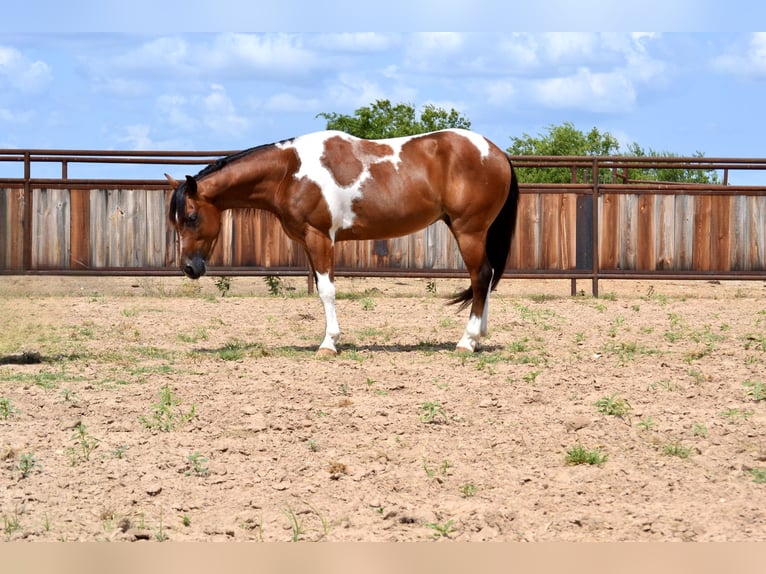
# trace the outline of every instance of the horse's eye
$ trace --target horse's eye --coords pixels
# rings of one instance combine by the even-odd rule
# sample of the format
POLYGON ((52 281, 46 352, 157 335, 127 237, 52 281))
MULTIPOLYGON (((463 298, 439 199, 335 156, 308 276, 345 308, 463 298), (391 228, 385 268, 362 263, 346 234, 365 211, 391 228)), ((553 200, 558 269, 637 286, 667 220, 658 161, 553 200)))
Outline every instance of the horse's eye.
POLYGON ((196 225, 198 221, 198 216, 197 212, 193 212, 189 214, 188 215, 186 219, 188 224, 192 225, 196 225))

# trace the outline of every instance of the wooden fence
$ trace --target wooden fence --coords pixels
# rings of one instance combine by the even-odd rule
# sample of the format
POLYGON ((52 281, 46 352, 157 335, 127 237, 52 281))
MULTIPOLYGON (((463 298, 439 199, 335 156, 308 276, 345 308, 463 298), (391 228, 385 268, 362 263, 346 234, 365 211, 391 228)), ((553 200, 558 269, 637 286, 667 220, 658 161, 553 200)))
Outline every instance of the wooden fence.
MULTIPOLYGON (((766 160, 747 159, 576 157, 526 157, 513 159, 523 182, 525 168, 564 167, 573 172, 570 184, 522 184, 518 224, 508 263, 507 276, 560 278, 581 279, 591 279, 593 295, 597 295, 599 278, 766 279, 766 160), (714 169, 723 176, 720 186, 631 181, 630 170, 659 167, 667 169, 714 169), (764 174, 764 185, 729 186, 730 173, 742 170, 764 174), (603 173, 612 173, 605 183, 603 173)), ((0 150, 0 161, 19 161, 25 169, 22 177, 0 179, 0 274, 84 274, 161 275, 178 274, 175 233, 165 218, 169 189, 164 180, 93 180, 69 178, 70 164, 85 163, 165 165, 156 171, 195 172, 188 164, 202 165, 229 152, 191 153, 34 151, 0 150), (35 162, 61 163, 61 178, 33 178, 31 172, 35 162)), ((439 222, 418 233, 391 240, 340 243, 335 247, 338 275, 464 276, 463 265, 455 242, 445 225, 439 222)), ((226 212, 219 241, 210 261, 210 273, 221 275, 251 275, 306 274, 308 264, 301 248, 285 236, 274 216, 264 212, 245 210, 226 212)))

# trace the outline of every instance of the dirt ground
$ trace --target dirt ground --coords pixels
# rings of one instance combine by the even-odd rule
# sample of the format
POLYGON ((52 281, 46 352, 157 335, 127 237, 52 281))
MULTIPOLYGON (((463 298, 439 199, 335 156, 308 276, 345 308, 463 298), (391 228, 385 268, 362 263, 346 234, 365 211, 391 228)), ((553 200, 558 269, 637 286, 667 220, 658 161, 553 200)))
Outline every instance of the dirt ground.
POLYGON ((468 316, 444 305, 444 297, 464 286, 465 281, 339 279, 338 315, 343 333, 339 357, 315 357, 325 324, 317 296, 307 296, 305 279, 282 279, 271 296, 263 278, 233 278, 228 286, 209 277, 195 283, 178 278, 78 278, 0 277, 0 508, 3 540, 340 541, 766 541, 766 288, 763 282, 602 281, 600 298, 569 296, 569 281, 505 280, 492 298, 489 335, 481 351, 470 356, 453 352, 468 316))

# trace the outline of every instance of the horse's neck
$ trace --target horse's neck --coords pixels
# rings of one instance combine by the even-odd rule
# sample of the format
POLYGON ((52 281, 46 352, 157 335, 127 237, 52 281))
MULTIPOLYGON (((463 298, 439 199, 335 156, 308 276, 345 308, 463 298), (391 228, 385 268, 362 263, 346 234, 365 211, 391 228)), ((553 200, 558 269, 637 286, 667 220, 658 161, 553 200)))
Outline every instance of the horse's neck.
POLYGON ((222 210, 238 208, 256 208, 270 210, 274 210, 275 195, 279 186, 285 175, 284 170, 276 164, 266 161, 244 160, 239 165, 231 165, 209 176, 210 199, 222 210))

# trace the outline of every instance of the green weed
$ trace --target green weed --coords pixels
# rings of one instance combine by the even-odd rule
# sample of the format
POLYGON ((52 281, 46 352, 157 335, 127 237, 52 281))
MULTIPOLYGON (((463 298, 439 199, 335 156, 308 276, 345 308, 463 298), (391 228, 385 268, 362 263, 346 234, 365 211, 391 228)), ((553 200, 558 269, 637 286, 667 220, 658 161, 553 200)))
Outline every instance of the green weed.
POLYGON ((426 402, 421 405, 421 412, 420 421, 426 423, 448 423, 448 418, 445 409, 439 401, 435 401, 431 402, 426 402))
POLYGON ((650 416, 638 422, 637 426, 641 427, 643 430, 648 431, 654 428, 657 424, 655 420, 650 416))
POLYGON ((703 423, 695 422, 692 426, 692 432, 693 436, 698 436, 704 438, 708 436, 708 430, 707 426, 703 423))
POLYGON ((632 408, 628 402, 628 401, 618 396, 619 394, 615 393, 610 396, 601 398, 594 403, 600 413, 619 418, 624 418, 629 413, 632 408))
POLYGON ((20 414, 21 411, 12 405, 10 399, 4 397, 0 397, 0 419, 6 420, 10 418, 15 415, 20 414))
POLYGON ((477 492, 477 487, 472 483, 467 483, 460 486, 459 489, 460 494, 465 498, 473 497, 477 492))
POLYGON ((203 464, 208 462, 208 458, 202 456, 198 451, 192 454, 187 456, 187 461, 189 469, 186 473, 187 476, 194 474, 195 476, 202 477, 208 476, 209 472, 209 468, 203 464))
POLYGON ((84 424, 80 423, 75 427, 75 431, 70 439, 74 445, 67 448, 66 451, 70 458, 71 465, 75 466, 81 462, 90 460, 91 453, 100 445, 100 440, 89 434, 84 424))
POLYGON ((160 388, 160 394, 159 401, 151 406, 151 414, 149 417, 143 416, 139 417, 139 421, 147 428, 151 430, 158 430, 162 432, 169 432, 193 419, 196 415, 196 404, 192 404, 189 410, 185 412, 180 407, 180 401, 174 397, 168 385, 167 384, 160 388))
POLYGON ((746 388, 747 386, 746 396, 750 397, 753 401, 757 401, 766 400, 766 384, 759 381, 755 381, 747 380, 742 383, 746 388))
POLYGON ((663 448, 663 454, 667 456, 674 456, 685 459, 689 457, 691 453, 691 449, 683 445, 678 441, 674 441, 665 445, 663 448))
POLYGON ((26 453, 21 456, 18 464, 18 468, 21 473, 21 478, 27 478, 35 467, 37 463, 34 453, 26 453))
POLYGON ((230 293, 232 279, 227 276, 220 276, 214 280, 214 283, 219 292, 221 297, 225 297, 230 293))
POLYGON ((433 537, 436 538, 443 537, 448 538, 452 530, 452 528, 454 521, 450 520, 445 523, 427 523, 425 526, 434 530, 433 537))
POLYGON ((608 455, 602 452, 598 449, 588 450, 582 445, 576 445, 568 450, 565 459, 566 465, 579 465, 584 464, 600 466, 608 460, 608 455))

